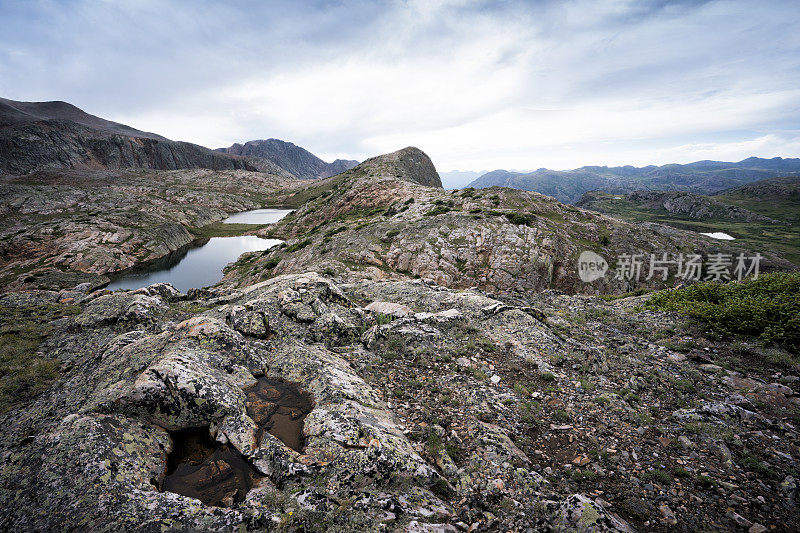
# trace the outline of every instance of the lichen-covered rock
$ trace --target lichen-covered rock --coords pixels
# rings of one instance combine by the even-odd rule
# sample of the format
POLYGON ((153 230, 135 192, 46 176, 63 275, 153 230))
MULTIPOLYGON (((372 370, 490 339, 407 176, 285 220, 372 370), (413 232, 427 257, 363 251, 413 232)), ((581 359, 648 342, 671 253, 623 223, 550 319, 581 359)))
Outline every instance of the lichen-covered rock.
POLYGON ((237 290, 222 285, 178 297, 165 287, 129 292, 37 291, 4 295, 0 301, 4 313, 63 305, 73 310, 53 321, 39 351, 61 364, 61 376, 47 390, 0 419, 0 521, 10 529, 162 530, 213 531, 288 529, 347 531, 465 531, 470 530, 599 531, 664 530, 708 519, 724 530, 740 519, 769 524, 776 515, 797 516, 794 477, 755 477, 741 467, 754 464, 751 451, 771 446, 760 472, 791 471, 798 463, 793 445, 777 434, 797 435, 792 424, 773 413, 766 417, 755 393, 793 398, 798 380, 787 374, 753 377, 705 372, 693 362, 654 342, 675 329, 675 317, 640 309, 630 302, 551 293, 499 300, 474 289, 455 291, 424 280, 363 281, 340 284, 318 273, 281 275, 237 290), (217 458, 179 479, 209 486, 219 495, 212 501, 171 492, 176 458, 187 434, 199 435, 247 468, 252 484, 233 484, 231 464, 217 458), (393 302, 419 311, 386 322, 362 307, 374 301, 393 302), (301 410, 279 405, 279 382, 310 399, 301 410), (738 498, 768 495, 779 494, 780 509, 742 505, 738 498), (300 430, 289 437, 275 426, 278 413, 300 430))
POLYGON ((154 320, 156 312, 164 308, 165 304, 160 297, 137 294, 132 296, 127 294, 107 294, 92 300, 80 315, 75 320, 77 325, 83 327, 95 327, 123 321, 128 321, 134 323, 140 323, 154 320))
POLYGON ((558 507, 555 516, 555 522, 550 529, 554 530, 575 531, 583 533, 596 532, 633 532, 632 528, 622 520, 610 514, 587 497, 579 494, 575 494, 558 503, 558 507))
POLYGON ((372 312, 380 314, 389 315, 397 318, 409 316, 413 313, 412 309, 408 306, 391 302, 387 302, 375 301, 366 306, 365 309, 372 312))

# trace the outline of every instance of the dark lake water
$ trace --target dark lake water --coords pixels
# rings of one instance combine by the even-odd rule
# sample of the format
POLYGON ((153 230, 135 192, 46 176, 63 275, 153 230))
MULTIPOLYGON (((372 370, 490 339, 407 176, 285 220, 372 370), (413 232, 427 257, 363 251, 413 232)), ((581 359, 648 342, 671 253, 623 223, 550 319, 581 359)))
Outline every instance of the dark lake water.
POLYGON ((222 222, 227 223, 265 224, 277 222, 291 212, 291 210, 275 209, 258 209, 234 214, 222 222))
POLYGON ((122 273, 120 277, 109 284, 107 290, 124 289, 136 289, 160 282, 168 282, 183 293, 191 288, 199 288, 215 284, 222 279, 224 267, 229 263, 236 261, 242 253, 266 250, 282 242, 276 239, 263 239, 256 236, 249 235, 234 237, 214 237, 204 241, 200 241, 176 251, 158 260, 122 273))
MULTIPOLYGON (((191 288, 199 288, 213 285, 222 279, 224 266, 238 259, 242 253, 266 250, 283 242, 276 239, 264 239, 251 235, 232 237, 217 237, 195 242, 166 256, 155 261, 140 265, 118 274, 107 287, 109 290, 126 289, 136 289, 160 282, 168 282, 183 293, 191 288)), ((267 224, 277 222, 288 214, 292 210, 272 209, 258 209, 235 214, 224 220, 223 223, 267 224)))

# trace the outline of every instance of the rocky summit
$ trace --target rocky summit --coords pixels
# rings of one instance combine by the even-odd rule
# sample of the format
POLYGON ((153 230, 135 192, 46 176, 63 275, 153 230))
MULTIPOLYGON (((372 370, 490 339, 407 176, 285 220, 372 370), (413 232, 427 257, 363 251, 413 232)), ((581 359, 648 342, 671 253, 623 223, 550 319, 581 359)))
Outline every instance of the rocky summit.
POLYGON ((290 142, 282 141, 278 139, 248 141, 243 144, 236 143, 229 147, 216 150, 220 152, 242 156, 256 157, 271 161, 300 179, 308 179, 329 177, 345 171, 357 165, 359 161, 338 159, 331 163, 327 163, 308 151, 290 142))
MULTIPOLYGON (((800 374, 792 319, 754 316, 752 329, 722 330, 654 302, 675 298, 674 280, 607 278, 586 284, 575 273, 578 255, 587 249, 610 260, 621 253, 764 253, 764 268, 773 272, 796 268, 780 256, 661 224, 628 222, 529 192, 496 187, 445 191, 429 157, 414 147, 368 160, 336 176, 312 181, 248 170, 52 170, 2 178, 1 349, 0 522, 4 530, 159 531, 693 531, 787 531, 798 525, 800 374), (168 283, 112 292, 102 288, 111 274, 165 256, 199 238, 246 233, 280 238, 284 244, 263 252, 248 253, 227 267, 220 284, 181 292, 168 283), (226 214, 265 207, 291 207, 292 214, 269 225, 219 225, 226 214)), ((771 304, 790 306, 796 274, 768 275, 771 304)), ((752 295, 736 305, 754 305, 752 295)))

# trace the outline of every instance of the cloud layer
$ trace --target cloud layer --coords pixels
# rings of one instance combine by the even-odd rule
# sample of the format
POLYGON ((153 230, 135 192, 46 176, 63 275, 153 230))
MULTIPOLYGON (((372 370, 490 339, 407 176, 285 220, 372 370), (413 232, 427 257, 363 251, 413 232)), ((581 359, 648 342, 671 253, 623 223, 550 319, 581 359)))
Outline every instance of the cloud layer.
POLYGON ((0 96, 21 100, 66 100, 92 113, 173 138, 215 147, 258 138, 276 137, 295 142, 328 159, 339 157, 360 159, 413 144, 427 151, 441 170, 572 168, 586 164, 656 164, 704 159, 741 159, 748 156, 800 156, 800 11, 794 1, 667 2, 642 0, 506 2, 468 0, 267 2, 55 1, 0 1, 0 96))

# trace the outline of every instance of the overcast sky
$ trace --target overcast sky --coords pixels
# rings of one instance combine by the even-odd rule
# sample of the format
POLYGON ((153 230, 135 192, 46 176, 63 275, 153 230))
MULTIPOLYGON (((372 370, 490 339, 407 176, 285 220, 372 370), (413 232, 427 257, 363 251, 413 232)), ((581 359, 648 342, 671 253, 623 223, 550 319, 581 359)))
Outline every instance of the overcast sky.
POLYGON ((440 170, 572 168, 588 164, 658 164, 706 159, 739 160, 751 155, 800 157, 800 8, 797 1, 519 1, 420 0, 416 1, 300 1, 180 2, 122 0, 68 1, 0 0, 0 96, 25 101, 66 100, 93 114, 167 136, 214 147, 270 136, 291 141, 329 160, 339 157, 361 159, 414 144, 427 152, 440 170))

